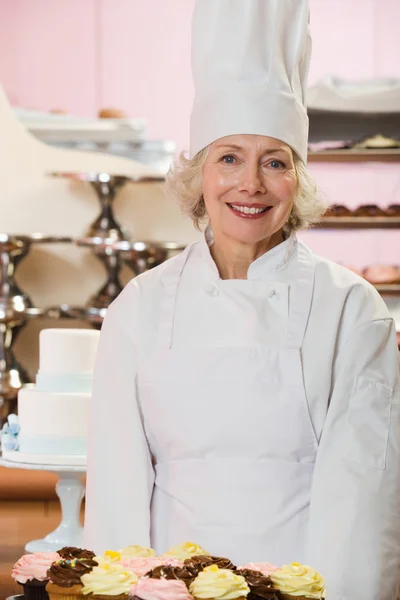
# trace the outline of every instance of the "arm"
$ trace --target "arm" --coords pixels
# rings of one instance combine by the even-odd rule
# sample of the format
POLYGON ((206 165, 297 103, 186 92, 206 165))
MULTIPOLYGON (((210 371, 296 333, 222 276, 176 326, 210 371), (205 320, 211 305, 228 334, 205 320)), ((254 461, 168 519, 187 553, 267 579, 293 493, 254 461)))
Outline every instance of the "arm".
POLYGON ((116 550, 131 544, 150 546, 150 503, 154 479, 150 453, 144 431, 137 399, 135 347, 124 318, 126 314, 132 314, 134 303, 131 295, 132 287, 128 286, 108 310, 102 329, 96 362, 89 428, 87 486, 84 542, 86 547, 100 553, 108 549, 116 550))
POLYGON ((357 327, 348 337, 339 357, 335 374, 330 404, 319 447, 313 481, 310 513, 307 561, 325 575, 328 600, 395 600, 400 563, 400 400, 398 357, 394 324, 391 319, 379 319, 357 327))

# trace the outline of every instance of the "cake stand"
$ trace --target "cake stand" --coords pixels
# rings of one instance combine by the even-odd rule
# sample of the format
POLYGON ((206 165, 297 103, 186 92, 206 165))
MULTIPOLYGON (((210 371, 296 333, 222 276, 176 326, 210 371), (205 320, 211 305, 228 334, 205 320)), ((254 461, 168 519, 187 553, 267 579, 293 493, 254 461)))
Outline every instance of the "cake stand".
POLYGON ((59 479, 56 485, 56 492, 60 501, 62 516, 61 521, 57 528, 42 539, 35 540, 28 542, 25 546, 25 551, 30 552, 56 551, 64 546, 68 546, 83 547, 83 528, 80 521, 80 510, 81 504, 85 491, 85 487, 83 481, 83 475, 86 471, 86 466, 36 464, 10 461, 0 458, 0 466, 17 469, 34 470, 53 472, 58 475, 59 479))

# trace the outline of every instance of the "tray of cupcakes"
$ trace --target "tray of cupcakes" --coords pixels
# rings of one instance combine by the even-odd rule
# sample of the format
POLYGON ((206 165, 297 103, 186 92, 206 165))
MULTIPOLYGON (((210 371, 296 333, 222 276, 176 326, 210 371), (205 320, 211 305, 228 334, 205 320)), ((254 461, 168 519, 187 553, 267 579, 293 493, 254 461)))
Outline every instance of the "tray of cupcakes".
POLYGON ((382 207, 372 204, 362 205, 353 210, 344 205, 340 205, 336 204, 329 207, 318 226, 324 228, 346 228, 350 229, 359 228, 400 228, 400 204, 392 204, 386 207, 382 207))
POLYGON ((198 544, 188 542, 177 545, 158 557, 154 550, 134 545, 115 551, 110 550, 99 556, 89 550, 65 546, 56 553, 48 552, 23 555, 12 568, 12 576, 23 588, 24 594, 10 597, 6 600, 99 600, 224 600, 228 598, 232 600, 326 600, 324 578, 311 567, 295 563, 279 567, 266 563, 249 563, 239 566, 234 565, 230 559, 212 556, 198 544))

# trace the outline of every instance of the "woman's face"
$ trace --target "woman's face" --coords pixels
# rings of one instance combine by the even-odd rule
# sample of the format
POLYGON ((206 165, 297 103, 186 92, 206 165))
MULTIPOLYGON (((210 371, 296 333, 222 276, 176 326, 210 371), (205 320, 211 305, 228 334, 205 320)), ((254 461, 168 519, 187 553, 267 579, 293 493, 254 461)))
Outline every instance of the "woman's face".
POLYGON ((288 220, 294 201, 296 189, 296 177, 293 154, 290 147, 277 139, 258 135, 243 134, 224 137, 211 144, 203 169, 202 178, 202 191, 207 211, 215 237, 228 237, 243 244, 256 244, 280 232, 288 220))

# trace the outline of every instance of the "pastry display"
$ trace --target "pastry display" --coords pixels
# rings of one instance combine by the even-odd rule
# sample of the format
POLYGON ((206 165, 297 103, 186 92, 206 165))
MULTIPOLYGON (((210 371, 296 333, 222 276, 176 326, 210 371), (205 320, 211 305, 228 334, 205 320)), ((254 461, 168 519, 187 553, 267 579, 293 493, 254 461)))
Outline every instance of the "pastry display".
POLYGON ((114 108, 104 108, 98 111, 98 117, 104 119, 126 118, 126 115, 122 110, 114 108))
POLYGON ((388 206, 386 210, 386 214, 389 216, 396 217, 400 217, 400 204, 392 204, 388 206))
POLYGON ((353 217, 384 217, 388 215, 383 209, 376 205, 361 205, 351 213, 353 217))
POLYGON ((372 204, 361 205, 353 210, 341 204, 332 204, 327 210, 324 217, 335 217, 339 218, 348 217, 354 218, 371 217, 400 217, 400 204, 392 204, 385 208, 372 204))
POLYGON ((186 542, 170 548, 166 553, 157 556, 155 550, 135 545, 118 550, 109 550, 98 556, 91 550, 67 546, 54 553, 39 553, 22 556, 13 566, 12 577, 24 586, 25 600, 81 600, 85 598, 92 600, 208 600, 288 600, 295 598, 302 600, 322 600, 326 598, 324 580, 322 576, 309 566, 293 563, 280 568, 268 562, 249 562, 238 568, 227 558, 210 555, 200 546, 191 542, 186 542), (184 557, 184 562, 175 556, 184 557), (36 591, 30 596, 31 588, 36 591))
POLYGON ((335 204, 330 206, 325 214, 325 216, 330 217, 343 217, 352 216, 352 212, 350 209, 343 205, 335 205, 335 204))
POLYGON ((14 416, 16 434, 11 440, 7 426, 7 435, 2 437, 2 449, 4 458, 11 461, 44 464, 86 465, 86 452, 89 411, 94 365, 100 332, 89 329, 45 329, 40 332, 39 341, 39 368, 35 387, 21 389, 18 394, 18 418, 14 416))
POLYGON ((354 149, 387 149, 400 148, 400 140, 381 135, 380 133, 375 135, 364 139, 356 143, 351 147, 354 149))

